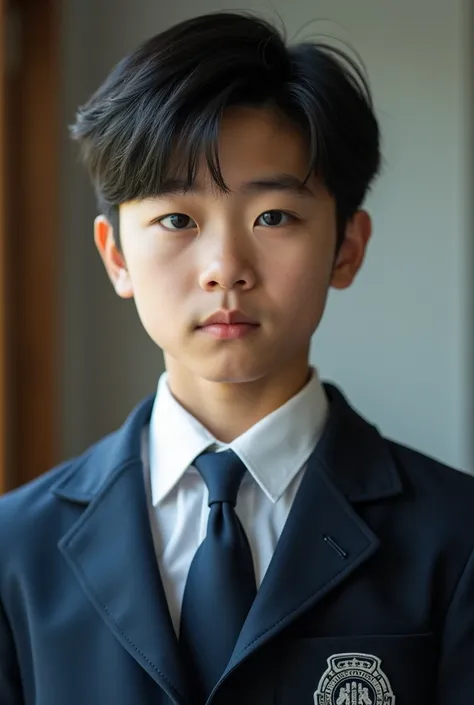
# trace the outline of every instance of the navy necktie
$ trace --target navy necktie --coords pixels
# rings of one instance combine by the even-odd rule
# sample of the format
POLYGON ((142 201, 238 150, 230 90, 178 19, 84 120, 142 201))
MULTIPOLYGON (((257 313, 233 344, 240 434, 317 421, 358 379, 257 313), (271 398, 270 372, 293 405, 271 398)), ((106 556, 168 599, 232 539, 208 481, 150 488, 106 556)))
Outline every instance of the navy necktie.
POLYGON ((201 698, 205 702, 227 666, 243 624, 256 594, 256 584, 252 556, 247 537, 234 509, 239 488, 246 470, 244 465, 232 450, 214 453, 206 452, 193 461, 208 487, 210 511, 206 536, 193 558, 185 587, 181 616, 180 645, 186 666, 195 682, 201 698))

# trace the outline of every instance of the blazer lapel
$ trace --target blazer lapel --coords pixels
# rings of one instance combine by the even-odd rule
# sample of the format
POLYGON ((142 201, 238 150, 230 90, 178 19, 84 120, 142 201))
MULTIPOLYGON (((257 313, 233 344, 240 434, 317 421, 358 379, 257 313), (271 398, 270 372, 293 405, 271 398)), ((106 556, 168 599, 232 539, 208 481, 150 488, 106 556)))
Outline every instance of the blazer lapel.
POLYGON ((156 559, 150 528, 140 451, 141 431, 151 412, 152 399, 139 407, 113 441, 109 440, 92 455, 90 460, 96 467, 96 472, 77 472, 54 490, 56 494, 66 500, 89 502, 87 507, 78 521, 59 542, 59 547, 75 574, 85 593, 100 616, 122 645, 162 688, 175 703, 181 705, 190 701, 185 677, 178 654, 178 644, 171 621, 156 559), (84 487, 85 477, 106 478, 102 487, 84 487))
POLYGON ((380 541, 357 513, 353 505, 362 500, 373 501, 393 496, 401 492, 401 482, 386 444, 377 431, 353 411, 336 388, 326 384, 326 390, 331 402, 331 411, 323 436, 308 463, 307 469, 285 527, 278 543, 272 560, 241 633, 223 679, 254 652, 279 633, 359 568, 375 553, 380 541))
POLYGON ((245 658, 275 636, 344 580, 376 551, 379 541, 369 528, 362 522, 344 498, 322 473, 314 456, 309 465, 269 567, 241 633, 227 670, 233 669, 245 658))

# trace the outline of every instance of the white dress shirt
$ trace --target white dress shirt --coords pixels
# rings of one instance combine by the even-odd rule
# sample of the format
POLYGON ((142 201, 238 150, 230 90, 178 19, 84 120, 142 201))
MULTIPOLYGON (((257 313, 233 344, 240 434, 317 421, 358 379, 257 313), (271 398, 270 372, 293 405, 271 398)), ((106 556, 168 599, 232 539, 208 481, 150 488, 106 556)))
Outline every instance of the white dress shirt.
POLYGON ((290 511, 308 460, 320 437, 327 416, 328 402, 317 373, 313 368, 311 379, 301 391, 282 406, 264 418, 228 445, 218 442, 207 429, 183 408, 170 392, 166 372, 161 376, 149 426, 143 432, 143 458, 152 533, 161 576, 174 628, 178 635, 182 601, 187 576, 194 555, 206 534, 209 509, 207 488, 200 474, 191 464, 200 453, 210 448, 217 450, 232 449, 248 469, 239 491, 236 511, 247 535, 253 555, 257 587, 261 584, 290 511))

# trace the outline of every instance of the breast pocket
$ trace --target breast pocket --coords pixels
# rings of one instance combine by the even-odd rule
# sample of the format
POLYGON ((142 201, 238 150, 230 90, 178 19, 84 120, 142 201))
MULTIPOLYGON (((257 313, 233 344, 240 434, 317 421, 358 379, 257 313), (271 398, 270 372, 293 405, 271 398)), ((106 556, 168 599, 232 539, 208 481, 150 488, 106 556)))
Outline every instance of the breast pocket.
POLYGON ((400 635, 322 638, 290 639, 282 643, 278 658, 279 668, 275 698, 275 705, 433 705, 435 690, 436 653, 434 634, 400 635))

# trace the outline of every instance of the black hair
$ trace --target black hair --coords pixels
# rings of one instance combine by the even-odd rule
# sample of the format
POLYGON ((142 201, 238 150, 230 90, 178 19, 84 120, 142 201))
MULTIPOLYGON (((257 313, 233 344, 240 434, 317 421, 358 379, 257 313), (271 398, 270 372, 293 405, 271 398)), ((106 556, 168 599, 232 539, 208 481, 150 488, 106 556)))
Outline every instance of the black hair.
POLYGON ((308 141, 308 175, 316 172, 336 201, 339 243, 343 237, 347 221, 360 207, 380 166, 380 135, 369 86, 364 72, 356 61, 343 51, 325 43, 309 42, 287 45, 285 35, 263 19, 244 13, 214 13, 187 20, 149 39, 119 63, 87 103, 79 110, 70 134, 80 143, 82 157, 94 185, 100 210, 112 221, 118 244, 118 206, 128 201, 158 195, 167 179, 179 176, 193 184, 200 159, 204 155, 211 176, 219 189, 227 190, 219 165, 217 143, 220 121, 226 108, 237 105, 273 107, 300 128, 308 141))

